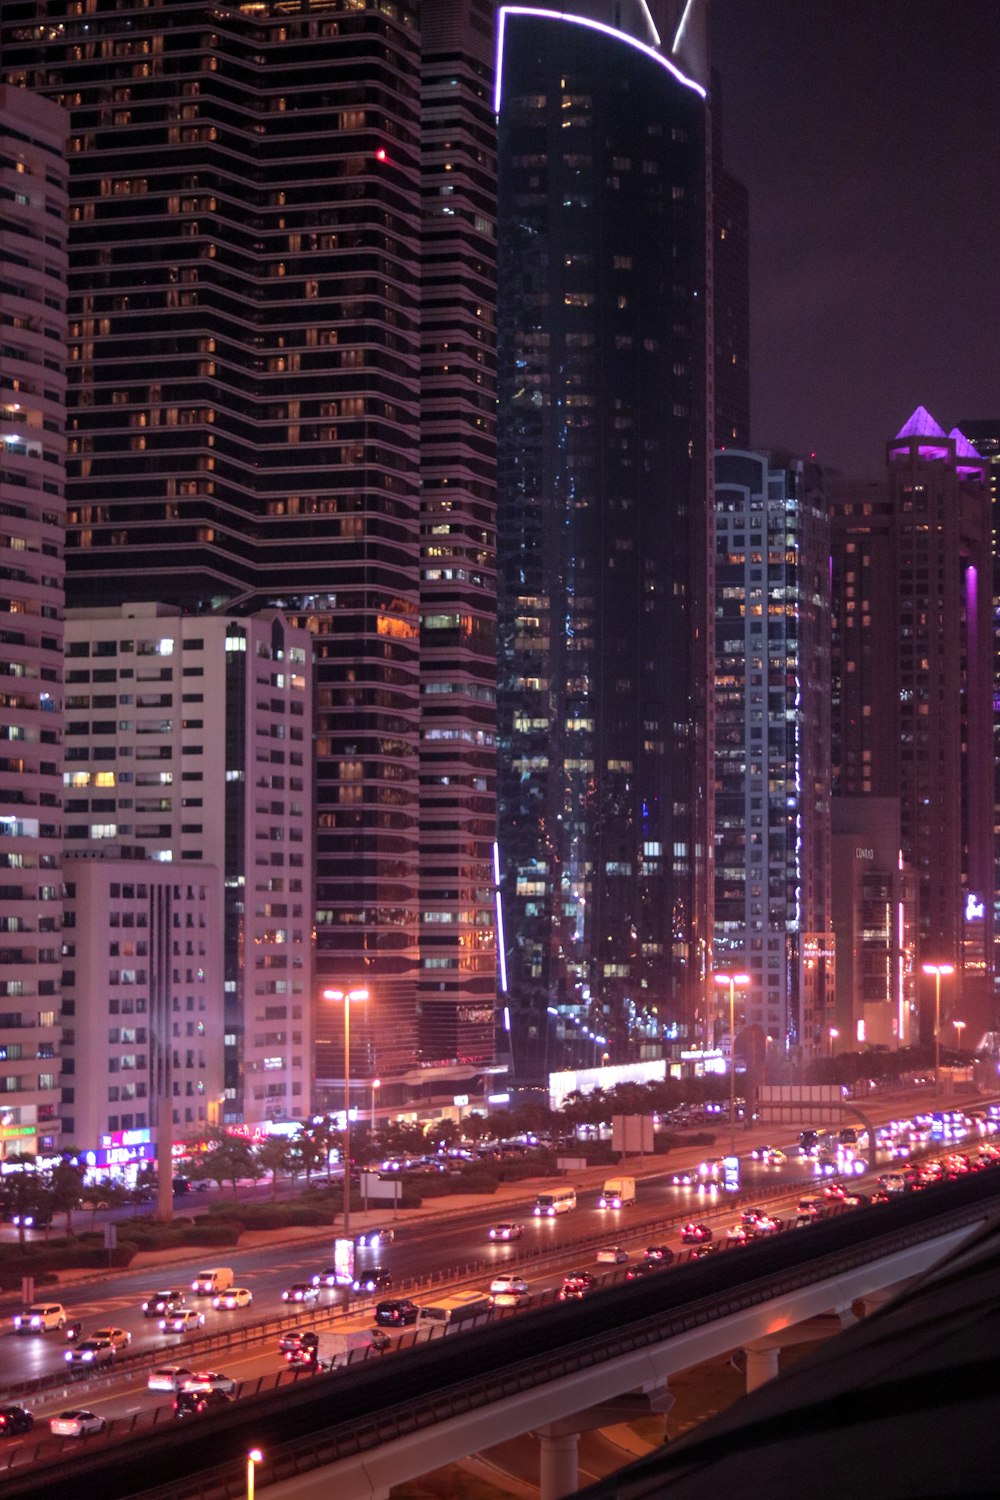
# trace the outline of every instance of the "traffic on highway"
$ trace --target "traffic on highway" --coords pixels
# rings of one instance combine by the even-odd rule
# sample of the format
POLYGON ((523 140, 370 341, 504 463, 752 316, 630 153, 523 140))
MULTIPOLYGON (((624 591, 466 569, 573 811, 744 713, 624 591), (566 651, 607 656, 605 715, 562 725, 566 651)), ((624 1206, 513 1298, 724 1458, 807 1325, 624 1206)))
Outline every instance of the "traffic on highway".
POLYGON ((548 1183, 501 1207, 468 1209, 413 1223, 367 1224, 357 1239, 357 1274, 346 1284, 338 1274, 330 1237, 215 1253, 220 1259, 114 1274, 46 1293, 7 1319, 0 1382, 0 1468, 40 1461, 49 1453, 102 1434, 110 1422, 189 1419, 218 1405, 292 1379, 326 1375, 360 1359, 390 1356, 398 1345, 462 1330, 495 1315, 529 1316, 533 1307, 588 1298, 610 1283, 658 1278, 689 1259, 738 1250, 741 1245, 808 1226, 829 1214, 863 1209, 1000 1162, 1000 1113, 993 1109, 931 1113, 879 1126, 879 1166, 869 1173, 856 1130, 812 1131, 758 1143, 738 1160, 720 1158, 633 1178, 609 1171, 606 1182, 584 1188, 548 1183))

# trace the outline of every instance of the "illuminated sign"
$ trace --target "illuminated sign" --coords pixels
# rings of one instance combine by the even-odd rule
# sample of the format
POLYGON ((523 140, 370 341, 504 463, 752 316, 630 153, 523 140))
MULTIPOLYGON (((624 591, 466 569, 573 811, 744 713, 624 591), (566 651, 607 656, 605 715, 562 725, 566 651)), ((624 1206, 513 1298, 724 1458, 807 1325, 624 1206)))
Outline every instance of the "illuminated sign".
POLYGON ((355 1275, 355 1253, 356 1247, 354 1239, 342 1238, 335 1238, 334 1251, 334 1268, 337 1285, 349 1285, 353 1282, 355 1275))
POLYGON ((979 921, 983 920, 985 911, 984 902, 974 894, 970 892, 966 897, 964 916, 965 922, 979 921))
POLYGON ((5 1141, 36 1136, 36 1127, 32 1125, 2 1125, 0 1129, 0 1140, 5 1141))
POLYGON ((726 1156, 723 1160, 723 1185, 726 1191, 739 1191, 740 1185, 740 1161, 738 1156, 726 1156))

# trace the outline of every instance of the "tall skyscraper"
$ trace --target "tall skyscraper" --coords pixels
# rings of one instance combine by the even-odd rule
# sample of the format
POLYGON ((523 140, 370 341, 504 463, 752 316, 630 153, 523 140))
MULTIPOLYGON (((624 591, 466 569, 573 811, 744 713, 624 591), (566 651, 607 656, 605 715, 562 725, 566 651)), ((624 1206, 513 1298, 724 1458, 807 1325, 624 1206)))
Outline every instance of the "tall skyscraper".
POLYGON ((0 83, 0 412, 0 677, 0 930, 0 1154, 48 1152, 57 1144, 60 1126, 59 1029, 62 906, 61 823, 62 654, 67 170, 64 150, 68 124, 64 111, 47 101, 0 83))
MULTIPOLYGON (((40 29, 34 4, 4 6, 0 42, 7 83, 35 87, 65 102, 71 113, 70 598, 77 605, 161 598, 195 612, 281 607, 291 624, 308 629, 315 646, 316 989, 367 986, 373 1000, 355 1015, 351 1070, 360 1082, 378 1072, 388 1087, 419 1063, 489 1060, 493 1045, 494 966, 489 863, 492 834, 492 432, 491 6, 479 0, 421 6, 427 27, 403 0, 216 6, 189 0, 157 5, 52 0, 40 29)), ((343 1077, 342 1016, 318 1001, 317 1072, 334 1090, 343 1077)))
MULTIPOLYGON (((889 444, 887 483, 836 496, 833 515, 833 576, 837 784, 846 796, 901 797, 901 851, 917 880, 921 960, 954 963, 958 974, 944 984, 946 1015, 960 1014, 973 1035, 992 1027, 992 911, 993 865, 992 644, 990 505, 985 462, 957 429, 947 434, 924 408, 918 408, 889 444)), ((926 1041, 934 1031, 933 980, 923 985, 920 1038, 926 1041)))
POLYGON ((801 1048, 806 1057, 824 1048, 834 1007, 830 878, 830 669, 829 514, 818 468, 801 460, 773 461, 767 455, 728 449, 715 459, 716 592, 715 671, 715 963, 722 969, 746 969, 752 982, 740 999, 746 1023, 760 1026, 775 1055, 801 1048))
POLYGON ((558 1060, 587 1062, 661 1055, 665 1039, 680 1034, 703 1002, 708 944, 708 763, 710 440, 707 334, 706 91, 682 73, 659 43, 645 5, 577 4, 572 13, 511 8, 500 21, 498 292, 499 835, 515 1064, 523 1077, 539 1078, 558 1060))

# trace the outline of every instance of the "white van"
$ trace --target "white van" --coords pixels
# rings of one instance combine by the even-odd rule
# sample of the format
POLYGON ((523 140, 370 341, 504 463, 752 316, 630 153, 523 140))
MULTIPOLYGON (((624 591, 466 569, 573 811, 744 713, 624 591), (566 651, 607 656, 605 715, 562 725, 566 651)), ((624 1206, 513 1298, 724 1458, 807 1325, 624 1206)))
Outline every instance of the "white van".
POLYGON ((191 1284, 191 1290, 197 1295, 213 1296, 230 1288, 234 1283, 234 1273, 232 1267, 217 1267, 204 1270, 198 1273, 191 1284))
POLYGON ((552 1217, 572 1210, 577 1206, 576 1189, 568 1188, 554 1190, 553 1192, 538 1194, 533 1211, 535 1217, 552 1217))

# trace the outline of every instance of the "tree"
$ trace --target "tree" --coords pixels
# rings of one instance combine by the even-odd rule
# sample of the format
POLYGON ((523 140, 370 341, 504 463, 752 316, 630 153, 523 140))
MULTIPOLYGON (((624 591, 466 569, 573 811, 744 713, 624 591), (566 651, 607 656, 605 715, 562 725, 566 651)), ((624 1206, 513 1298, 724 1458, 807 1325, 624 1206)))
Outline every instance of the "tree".
POLYGON ((291 1142, 287 1137, 280 1135, 271 1135, 255 1149, 255 1159, 262 1171, 271 1173, 272 1197, 277 1198, 279 1173, 291 1170, 293 1155, 291 1142))
POLYGON ((19 1155, 7 1157, 7 1165, 15 1168, 3 1175, 4 1208, 18 1221, 18 1237, 21 1244, 25 1242, 26 1227, 25 1216, 42 1217, 48 1206, 48 1184, 46 1175, 37 1171, 32 1156, 19 1155))
POLYGON ((324 1120, 317 1122, 305 1122, 298 1127, 296 1133, 290 1140, 290 1155, 294 1168, 298 1172, 304 1172, 308 1186, 314 1172, 320 1167, 328 1164, 330 1136, 328 1123, 324 1120))
POLYGON ((77 1161, 70 1154, 64 1154, 52 1170, 50 1175, 49 1184, 52 1211, 66 1213, 66 1235, 73 1236, 72 1213, 80 1204, 83 1193, 83 1184, 86 1172, 85 1166, 77 1161))
POLYGON ((207 1133, 208 1149, 191 1167, 191 1176, 196 1179, 207 1179, 218 1183, 221 1192, 225 1183, 232 1184, 234 1200, 238 1195, 238 1181, 245 1178, 256 1179, 260 1174, 253 1150, 247 1141, 227 1133, 223 1127, 210 1127, 207 1133))

